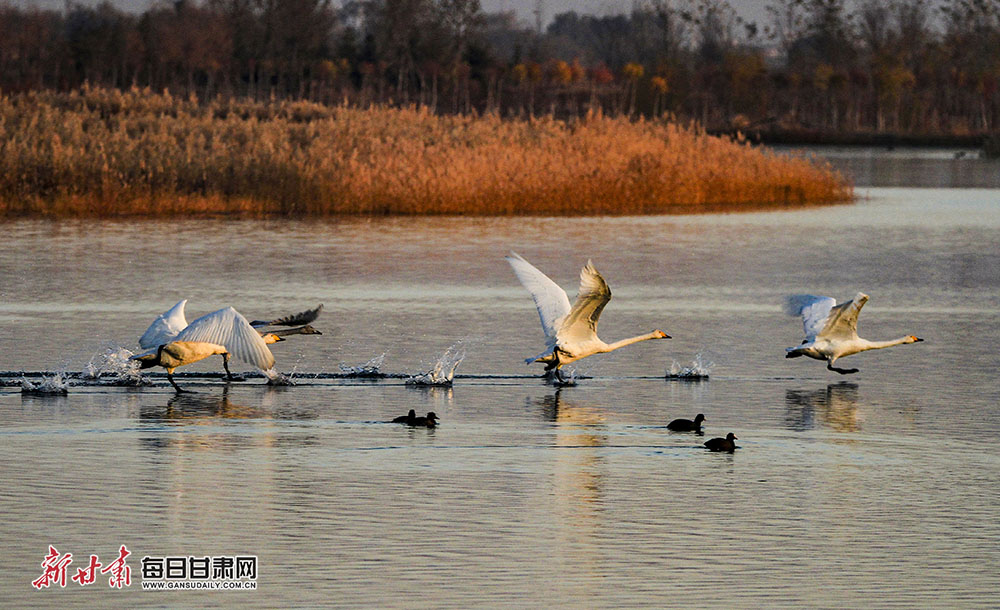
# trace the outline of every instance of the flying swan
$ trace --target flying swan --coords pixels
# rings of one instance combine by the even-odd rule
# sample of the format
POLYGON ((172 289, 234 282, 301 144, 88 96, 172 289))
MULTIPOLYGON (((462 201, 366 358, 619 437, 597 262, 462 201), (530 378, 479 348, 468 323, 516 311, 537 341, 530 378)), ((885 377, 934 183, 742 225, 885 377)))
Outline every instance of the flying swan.
POLYGON ((611 292, 606 282, 589 260, 581 271, 579 291, 575 302, 571 306, 566 292, 544 274, 520 256, 512 251, 506 258, 521 283, 529 291, 536 305, 546 339, 546 350, 537 356, 525 360, 527 364, 538 362, 546 363, 545 373, 555 370, 556 377, 560 376, 559 369, 564 365, 595 354, 609 352, 645 340, 671 338, 667 334, 659 330, 607 344, 597 337, 596 331, 599 317, 611 297, 611 292))
MULTIPOLYGON (((185 307, 188 299, 183 299, 168 310, 157 317, 140 338, 138 343, 142 349, 151 349, 175 340, 179 334, 188 326, 185 315, 185 307)), ((268 334, 260 330, 269 326, 279 326, 294 327, 270 331, 270 333, 280 337, 298 334, 323 334, 310 325, 319 315, 323 308, 323 304, 319 304, 316 308, 269 321, 255 320, 249 324, 262 335, 268 334)))
MULTIPOLYGON (((267 346, 285 339, 272 333, 262 335, 241 314, 230 306, 205 315, 188 324, 172 338, 142 354, 134 355, 131 359, 139 361, 141 370, 159 365, 166 369, 168 380, 177 392, 185 392, 173 380, 173 372, 178 367, 194 363, 213 355, 221 355, 228 378, 233 378, 228 365, 231 355, 262 370, 270 377, 275 360, 267 346)), ((168 327, 171 320, 176 322, 178 305, 183 317, 183 301, 166 313, 174 312, 163 326, 168 327)), ((161 321, 159 317, 154 326, 161 321)))
POLYGON ((833 367, 834 363, 840 358, 864 351, 924 341, 918 337, 911 335, 887 341, 870 341, 859 337, 857 333, 857 320, 860 310, 870 297, 860 291, 852 300, 837 305, 834 298, 809 295, 795 295, 787 297, 786 312, 790 315, 802 316, 805 338, 799 346, 786 348, 786 358, 793 358, 805 356, 819 360, 827 360, 827 369, 842 374, 857 373, 859 369, 845 369, 833 367))

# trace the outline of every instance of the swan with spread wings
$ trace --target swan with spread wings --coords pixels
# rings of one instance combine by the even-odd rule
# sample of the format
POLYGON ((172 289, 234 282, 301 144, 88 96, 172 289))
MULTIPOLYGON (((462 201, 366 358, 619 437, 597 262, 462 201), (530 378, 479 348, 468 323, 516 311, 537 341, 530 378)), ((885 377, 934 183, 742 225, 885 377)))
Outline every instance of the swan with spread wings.
POLYGON ((810 295, 794 295, 787 298, 785 308, 788 315, 802 316, 805 338, 799 346, 786 348, 786 358, 794 358, 804 356, 819 360, 827 360, 827 369, 842 374, 858 373, 859 368, 847 369, 834 367, 834 363, 840 358, 865 351, 924 341, 918 337, 910 335, 886 341, 872 341, 858 337, 857 322, 860 310, 869 299, 869 295, 859 292, 853 299, 837 305, 834 298, 810 295))
POLYGON ((231 355, 272 375, 275 359, 267 345, 284 340, 273 333, 262 335, 248 322, 244 316, 230 306, 196 319, 185 327, 171 339, 131 358, 138 361, 141 369, 161 366, 166 369, 168 380, 177 392, 184 392, 173 379, 173 372, 178 367, 194 363, 214 355, 221 355, 228 379, 233 377, 228 365, 231 355))
POLYGON ((671 338, 660 329, 609 344, 597 337, 597 326, 600 315, 611 298, 611 292, 606 282, 590 261, 581 270, 579 291, 575 301, 571 306, 567 293, 548 277, 516 253, 512 252, 506 258, 518 279, 531 295, 535 303, 546 339, 546 350, 539 355, 526 359, 527 364, 538 362, 546 364, 546 373, 553 371, 559 377, 559 369, 564 365, 598 353, 606 353, 644 340, 671 338))
POLYGON ((162 366, 167 370, 168 379, 177 392, 184 392, 173 379, 173 372, 178 367, 194 363, 213 355, 221 355, 228 380, 235 380, 228 366, 231 355, 262 370, 269 378, 273 376, 274 357, 267 346, 283 340, 285 336, 297 334, 323 334, 308 324, 317 318, 323 306, 273 320, 248 322, 244 316, 231 307, 224 308, 201 317, 188 324, 185 315, 186 298, 158 317, 143 334, 138 344, 148 350, 131 358, 140 362, 140 369, 162 366), (268 326, 285 326, 289 328, 263 332, 268 326))

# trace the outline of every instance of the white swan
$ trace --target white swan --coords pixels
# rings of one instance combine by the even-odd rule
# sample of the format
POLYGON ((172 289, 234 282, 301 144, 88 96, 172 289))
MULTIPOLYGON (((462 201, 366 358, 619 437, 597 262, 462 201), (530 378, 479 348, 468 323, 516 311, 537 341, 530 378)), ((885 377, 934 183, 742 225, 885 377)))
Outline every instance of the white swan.
POLYGON ((595 354, 609 352, 645 340, 671 338, 667 334, 659 330, 607 344, 597 337, 596 330, 599 317, 611 297, 611 292, 606 282, 589 260, 581 271, 578 296, 571 308, 567 293, 544 274, 516 253, 512 252, 505 257, 523 286, 530 292, 536 305, 546 339, 546 351, 534 357, 526 359, 526 363, 542 362, 546 364, 546 373, 555 370, 558 377, 561 366, 595 354))
MULTIPOLYGON (((158 345, 149 351, 130 358, 140 362, 140 369, 162 366, 166 369, 168 379, 178 393, 184 391, 174 382, 172 374, 177 367, 194 363, 213 355, 221 355, 228 378, 233 378, 228 366, 231 355, 262 370, 268 375, 274 365, 274 358, 267 345, 284 340, 271 332, 262 336, 241 314, 231 307, 227 307, 201 317, 186 326, 172 338, 158 345)), ((169 332, 171 323, 177 323, 178 315, 183 319, 183 300, 154 322, 155 327, 162 321, 162 327, 169 332)), ((150 333, 151 328, 142 336, 167 336, 150 333)))
MULTIPOLYGON (((188 326, 185 315, 185 307, 188 299, 183 299, 164 313, 159 315, 143 334, 139 340, 140 347, 144 349, 151 349, 175 340, 180 333, 188 326)), ((323 334, 308 324, 316 319, 324 307, 321 303, 317 308, 269 321, 255 320, 249 324, 262 335, 267 335, 261 329, 270 325, 283 326, 298 326, 293 328, 270 331, 274 335, 282 337, 295 334, 323 334)))
POLYGON ((164 313, 159 315, 138 340, 140 347, 144 349, 154 348, 169 342, 176 338, 179 333, 188 326, 184 311, 188 299, 183 299, 164 313))
POLYGON ((834 298, 809 295, 794 295, 787 298, 785 311, 790 315, 800 315, 803 320, 805 338, 799 346, 786 348, 786 358, 794 358, 804 356, 820 360, 827 360, 827 369, 842 374, 858 373, 858 369, 841 369, 833 366, 837 359, 864 351, 924 341, 918 337, 911 335, 887 341, 870 341, 859 337, 857 333, 857 320, 860 310, 870 297, 860 291, 852 300, 837 305, 834 298))

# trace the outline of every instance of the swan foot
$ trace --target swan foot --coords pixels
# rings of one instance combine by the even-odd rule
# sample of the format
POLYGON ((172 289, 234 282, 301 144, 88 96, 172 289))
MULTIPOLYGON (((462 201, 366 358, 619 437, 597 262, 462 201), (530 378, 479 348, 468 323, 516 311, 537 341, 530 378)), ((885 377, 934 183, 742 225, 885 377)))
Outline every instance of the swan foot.
POLYGON ((849 369, 845 369, 834 367, 828 363, 827 369, 832 371, 844 375, 858 373, 859 369, 855 368, 849 369))
POLYGON ((543 377, 554 386, 560 388, 573 386, 577 385, 577 381, 575 379, 575 375, 571 375, 569 378, 565 377, 561 369, 554 369, 548 372, 543 377))
POLYGON ((170 374, 168 374, 168 380, 174 388, 176 393, 180 394, 181 393, 195 393, 194 391, 186 390, 178 386, 170 374))

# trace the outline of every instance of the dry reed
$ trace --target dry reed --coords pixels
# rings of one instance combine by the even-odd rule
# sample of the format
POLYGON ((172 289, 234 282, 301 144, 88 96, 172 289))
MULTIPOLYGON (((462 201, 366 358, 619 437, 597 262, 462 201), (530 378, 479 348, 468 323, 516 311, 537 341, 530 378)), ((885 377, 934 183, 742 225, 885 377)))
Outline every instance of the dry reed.
POLYGON ((730 210, 839 201, 852 198, 852 187, 826 164, 778 155, 666 121, 636 121, 596 116, 568 123, 551 119, 505 120, 496 117, 438 116, 420 109, 330 107, 304 102, 216 101, 205 103, 142 90, 122 91, 86 88, 70 94, 38 92, 0 98, 0 217, 39 216, 178 216, 182 215, 291 216, 354 214, 586 215, 593 214, 642 214, 720 209, 730 210))

